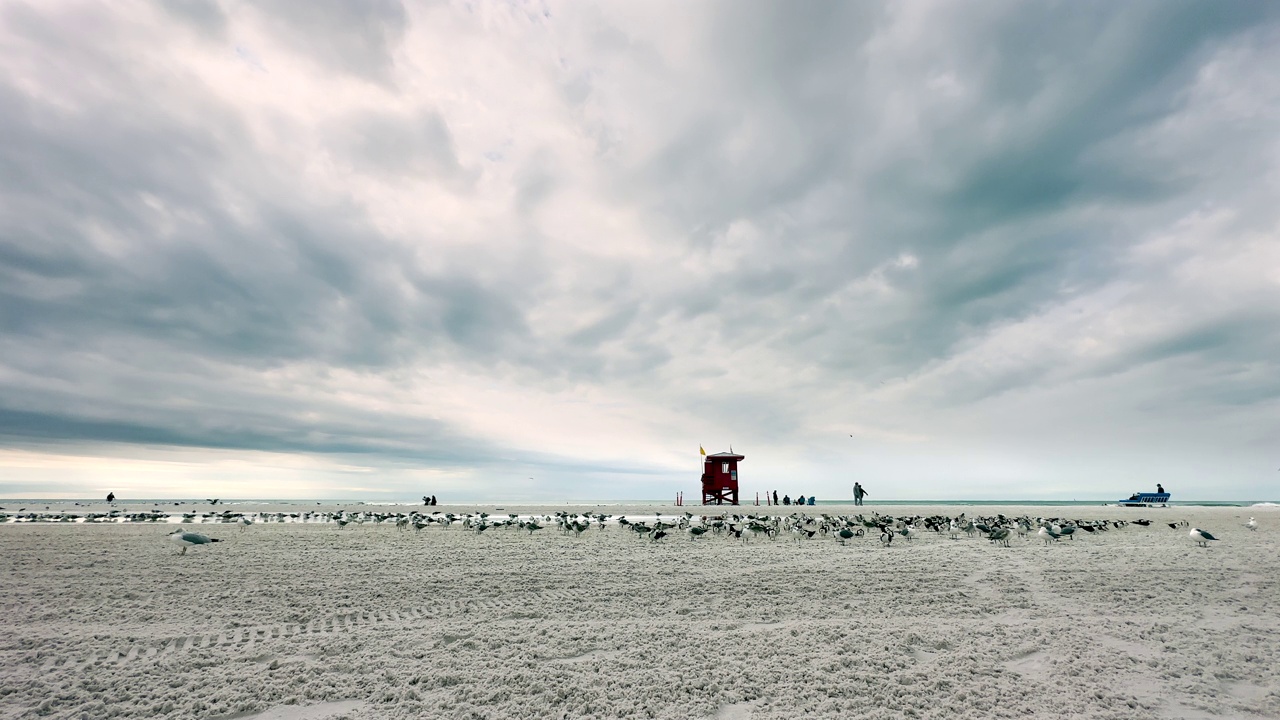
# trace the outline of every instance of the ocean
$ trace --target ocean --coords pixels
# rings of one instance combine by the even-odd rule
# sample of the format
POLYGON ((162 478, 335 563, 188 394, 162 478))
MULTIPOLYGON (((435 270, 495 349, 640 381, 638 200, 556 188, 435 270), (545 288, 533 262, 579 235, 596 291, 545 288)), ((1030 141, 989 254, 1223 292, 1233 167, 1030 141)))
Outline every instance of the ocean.
MULTIPOLYGON (((865 506, 1043 506, 1047 507, 1070 506, 1092 507, 1117 504, 1117 499, 1098 499, 1076 500, 1029 500, 897 499, 865 500, 865 506)), ((245 505, 277 505, 343 507, 366 505, 424 507, 420 498, 230 498, 218 500, 217 507, 245 505)), ((672 500, 584 500, 456 499, 435 507, 460 506, 592 506, 597 507, 620 506, 645 506, 672 507, 672 500)), ((62 507, 105 504, 102 498, 0 498, 0 508, 10 511, 16 510, 17 506, 62 507)), ((207 499, 175 498, 136 498, 116 497, 116 506, 153 507, 195 507, 205 509, 213 507, 207 499)), ((1280 505, 1278 500, 1177 500, 1166 503, 1172 507, 1263 507, 1280 505)), ((851 506, 852 499, 824 500, 815 501, 815 506, 851 506)), ((743 502, 740 507, 755 507, 755 502, 743 502)), ((696 506, 697 502, 686 502, 684 506, 696 506)))

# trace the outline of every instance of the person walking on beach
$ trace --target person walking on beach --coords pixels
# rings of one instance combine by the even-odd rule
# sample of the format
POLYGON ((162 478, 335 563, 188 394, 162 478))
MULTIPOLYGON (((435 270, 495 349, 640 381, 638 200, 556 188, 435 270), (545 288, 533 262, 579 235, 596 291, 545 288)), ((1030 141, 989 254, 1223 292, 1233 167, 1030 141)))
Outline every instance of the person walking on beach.
POLYGON ((778 494, 776 490, 774 490, 772 494, 773 498, 773 505, 778 505, 779 501, 778 494))
POLYGON ((853 491, 855 501, 855 505, 860 506, 864 504, 863 500, 864 496, 868 494, 860 483, 856 482, 853 491))

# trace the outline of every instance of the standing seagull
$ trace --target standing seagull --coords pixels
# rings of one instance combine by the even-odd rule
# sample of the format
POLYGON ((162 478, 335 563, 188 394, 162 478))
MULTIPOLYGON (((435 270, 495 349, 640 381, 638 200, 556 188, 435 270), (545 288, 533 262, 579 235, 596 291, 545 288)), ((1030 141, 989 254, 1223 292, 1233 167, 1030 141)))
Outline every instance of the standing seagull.
POLYGON ((1189 536, 1196 542, 1198 546, 1204 547, 1208 548, 1208 541, 1214 541, 1218 539, 1208 532, 1193 527, 1189 532, 1189 536))
POLYGON ((1247 528, 1252 531, 1256 531, 1257 525, 1255 518, 1251 517, 1246 524, 1247 528))
POLYGON ((180 554, 185 554, 189 546, 221 542, 221 540, 211 538, 197 533, 187 532, 180 527, 168 535, 169 539, 182 545, 182 550, 180 554))

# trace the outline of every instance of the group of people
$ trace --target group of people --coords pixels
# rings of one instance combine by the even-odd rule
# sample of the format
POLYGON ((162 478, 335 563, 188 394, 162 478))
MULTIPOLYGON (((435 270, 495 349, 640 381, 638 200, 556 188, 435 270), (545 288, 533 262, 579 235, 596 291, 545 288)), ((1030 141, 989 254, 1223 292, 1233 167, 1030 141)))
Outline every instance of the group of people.
POLYGON ((436 496, 433 495, 429 496, 423 495, 424 506, 436 506, 437 502, 436 496))
MULTIPOLYGON (((797 498, 793 499, 788 495, 784 495, 780 501, 776 490, 772 492, 772 505, 807 505, 811 506, 815 504, 816 500, 816 496, 811 496, 807 497, 800 494, 797 498)), ((766 492, 766 500, 769 500, 769 494, 766 492)))
MULTIPOLYGON (((800 495, 793 500, 789 495, 785 495, 780 499, 776 490, 766 494, 766 501, 770 500, 771 495, 771 505, 798 505, 811 506, 816 503, 816 496, 808 496, 800 495)), ((863 505, 865 496, 869 494, 859 483, 855 483, 853 491, 855 505, 863 505)))

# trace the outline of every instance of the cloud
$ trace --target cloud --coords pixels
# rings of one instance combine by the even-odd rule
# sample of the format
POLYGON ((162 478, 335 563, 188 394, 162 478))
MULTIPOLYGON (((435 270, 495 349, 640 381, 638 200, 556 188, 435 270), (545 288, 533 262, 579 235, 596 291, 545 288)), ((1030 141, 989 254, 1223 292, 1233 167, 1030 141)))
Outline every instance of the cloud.
POLYGON ((43 454, 50 482, 85 487, 56 457, 152 458, 167 453, 240 453, 246 468, 278 456, 340 488, 345 466, 368 468, 386 492, 410 492, 429 474, 469 497, 664 497, 692 483, 687 448, 736 444, 756 482, 804 484, 806 493, 842 497, 848 484, 830 465, 877 474, 878 497, 982 494, 993 477, 1076 498, 1141 473, 1173 473, 1193 496, 1242 497, 1264 492, 1276 424, 1280 281, 1276 252, 1280 96, 1277 11, 1264 4, 1133 3, 1050 6, 871 3, 793 7, 738 2, 664 6, 483 3, 268 5, 193 2, 108 12, 79 4, 5 5, 0 23, 0 208, 0 449, 43 454))
POLYGON ((395 75, 395 56, 408 28, 409 20, 403 4, 397 0, 375 0, 355 5, 335 0, 310 3, 305 7, 282 0, 274 0, 237 9, 247 13, 255 10, 261 12, 261 20, 283 44, 326 70, 345 73, 383 84, 391 83, 395 75))

